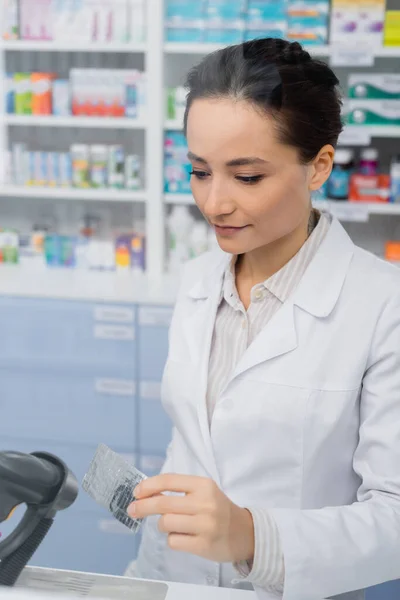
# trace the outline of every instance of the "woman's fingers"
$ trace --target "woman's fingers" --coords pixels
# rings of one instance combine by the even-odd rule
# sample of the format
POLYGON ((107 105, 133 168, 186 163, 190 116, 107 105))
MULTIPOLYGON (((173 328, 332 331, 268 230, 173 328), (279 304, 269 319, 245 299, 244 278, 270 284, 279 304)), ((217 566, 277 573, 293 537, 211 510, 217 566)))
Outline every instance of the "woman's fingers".
POLYGON ((187 515, 166 514, 161 516, 158 522, 158 527, 161 532, 168 534, 173 534, 196 535, 200 533, 199 528, 199 521, 195 516, 187 515))
POLYGON ((158 495, 133 502, 128 508, 128 514, 133 518, 144 518, 153 515, 175 514, 190 515, 194 515, 198 513, 199 509, 198 502, 190 497, 185 496, 158 495))

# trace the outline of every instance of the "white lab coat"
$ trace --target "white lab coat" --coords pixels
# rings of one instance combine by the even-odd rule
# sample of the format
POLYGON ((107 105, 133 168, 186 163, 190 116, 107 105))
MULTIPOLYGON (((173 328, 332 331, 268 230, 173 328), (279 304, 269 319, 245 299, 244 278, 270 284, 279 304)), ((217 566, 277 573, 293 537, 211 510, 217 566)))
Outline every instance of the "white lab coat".
MULTIPOLYGON (((170 331, 170 348, 163 381, 162 401, 174 424, 174 435, 163 471, 212 477, 231 500, 241 506, 269 509, 279 528, 283 547, 286 573, 283 600, 318 600, 340 594, 341 600, 360 600, 363 588, 400 577, 400 270, 355 246, 339 222, 334 218, 330 229, 292 298, 285 303, 246 351, 217 401, 210 431, 207 418, 206 395, 209 354, 216 312, 220 299, 221 280, 229 256, 217 250, 194 261, 186 267, 170 331)), ((166 537, 157 530, 157 518, 148 518, 134 575, 145 578, 218 585, 218 564, 187 554, 175 552, 167 548, 166 537)), ((264 600, 278 596, 256 586, 258 596, 264 600)))

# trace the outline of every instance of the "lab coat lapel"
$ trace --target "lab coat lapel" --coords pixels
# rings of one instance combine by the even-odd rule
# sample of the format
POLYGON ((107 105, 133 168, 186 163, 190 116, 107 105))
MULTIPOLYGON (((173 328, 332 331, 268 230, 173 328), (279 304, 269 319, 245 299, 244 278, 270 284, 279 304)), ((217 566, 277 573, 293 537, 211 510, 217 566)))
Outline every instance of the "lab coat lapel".
POLYGON ((212 478, 218 482, 219 476, 216 466, 211 439, 206 398, 207 390, 209 363, 214 326, 217 312, 221 299, 222 280, 224 271, 230 256, 224 255, 204 279, 191 288, 189 295, 191 299, 191 312, 183 320, 182 327, 189 350, 191 362, 195 368, 197 377, 194 387, 195 399, 197 406, 198 419, 205 450, 205 467, 212 478))
POLYGON ((330 314, 338 301, 354 251, 354 245, 339 221, 333 219, 328 232, 292 297, 288 299, 256 338, 245 353, 235 371, 233 377, 237 377, 247 370, 261 363, 283 355, 295 349, 298 345, 295 319, 297 310, 302 309, 313 318, 324 318, 330 314))
POLYGON ((287 301, 280 309, 266 326, 259 334, 240 360, 234 373, 234 378, 256 365, 287 353, 293 350, 297 347, 297 339, 294 316, 294 307, 293 302, 287 301))

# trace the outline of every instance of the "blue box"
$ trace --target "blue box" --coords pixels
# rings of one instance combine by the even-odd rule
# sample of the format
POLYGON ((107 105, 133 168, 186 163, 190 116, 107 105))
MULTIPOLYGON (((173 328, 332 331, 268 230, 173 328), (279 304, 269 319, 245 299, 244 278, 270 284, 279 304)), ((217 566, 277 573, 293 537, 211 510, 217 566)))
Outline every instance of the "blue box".
POLYGON ((244 36, 244 41, 249 41, 257 39, 262 39, 268 37, 284 39, 286 36, 286 28, 284 25, 280 26, 274 26, 272 23, 268 28, 262 29, 246 29, 244 36))
POLYGON ((204 38, 204 31, 203 27, 172 26, 168 26, 166 30, 166 41, 170 42, 189 43, 199 43, 203 42, 204 38))
POLYGON ((205 9, 205 4, 204 0, 189 1, 187 0, 168 0, 166 8, 166 18, 169 24, 174 21, 178 22, 187 21, 195 21, 204 17, 205 9))
POLYGON ((206 17, 208 21, 216 20, 233 21, 244 18, 246 6, 244 0, 209 0, 206 12, 206 17))
POLYGON ((190 174, 192 167, 187 157, 187 145, 185 137, 183 133, 175 131, 166 132, 164 147, 164 191, 167 193, 191 193, 190 174))
POLYGON ((267 3, 263 2, 251 2, 247 10, 246 23, 254 23, 284 20, 286 17, 286 4, 281 1, 273 0, 267 3))
POLYGON ((237 27, 232 27, 228 26, 224 27, 222 23, 216 26, 213 24, 212 26, 208 25, 204 35, 204 41, 208 43, 227 44, 238 44, 243 41, 244 33, 244 29, 241 23, 237 23, 237 27))

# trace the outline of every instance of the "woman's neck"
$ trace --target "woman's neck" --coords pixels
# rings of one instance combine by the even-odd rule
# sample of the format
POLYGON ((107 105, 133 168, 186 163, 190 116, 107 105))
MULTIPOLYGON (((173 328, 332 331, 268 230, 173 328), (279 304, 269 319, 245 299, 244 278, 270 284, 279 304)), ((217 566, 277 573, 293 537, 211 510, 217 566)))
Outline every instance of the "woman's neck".
POLYGON ((248 253, 238 256, 236 267, 236 283, 238 292, 244 304, 248 304, 251 290, 253 286, 265 281, 281 269, 296 255, 307 239, 315 227, 316 215, 312 210, 309 219, 301 224, 297 229, 286 236, 272 243, 248 253))

